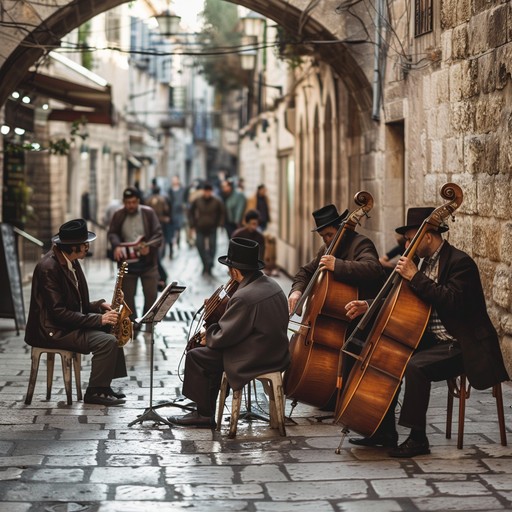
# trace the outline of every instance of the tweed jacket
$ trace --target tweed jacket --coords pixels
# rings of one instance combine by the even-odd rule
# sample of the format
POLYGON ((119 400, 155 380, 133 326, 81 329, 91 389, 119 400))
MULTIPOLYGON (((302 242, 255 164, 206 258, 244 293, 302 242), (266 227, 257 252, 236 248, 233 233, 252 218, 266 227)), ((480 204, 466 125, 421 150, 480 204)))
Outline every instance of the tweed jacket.
POLYGON ((218 322, 209 326, 206 332, 206 345, 211 349, 223 351, 223 364, 230 386, 235 390, 240 389, 258 375, 275 371, 283 371, 288 367, 290 360, 287 335, 288 317, 287 300, 280 286, 272 279, 258 272, 256 278, 252 280, 244 279, 228 302, 225 312, 218 322))
MULTIPOLYGON (((159 248, 163 240, 162 226, 153 208, 143 205, 139 206, 142 215, 145 237, 145 242, 150 242, 155 244, 150 246, 150 253, 146 256, 141 256, 142 265, 147 268, 157 265, 159 248)), ((117 246, 123 242, 132 242, 135 240, 122 240, 122 227, 127 215, 127 210, 123 207, 118 210, 113 214, 108 233, 108 238, 114 251, 117 246)), ((130 273, 130 264, 128 270, 130 273)))
POLYGON ((472 386, 477 389, 485 389, 508 379, 499 344, 497 333, 488 315, 479 273, 476 263, 467 253, 455 248, 445 241, 440 253, 438 284, 421 272, 417 272, 409 284, 412 291, 422 300, 436 309, 442 323, 450 335, 460 342, 466 374, 472 386))
POLYGON ((57 348, 75 351, 88 354, 89 350, 84 334, 85 330, 102 330, 101 318, 102 314, 101 304, 106 301, 102 300, 90 302, 87 283, 79 262, 75 260, 72 264, 75 269, 79 290, 76 286, 73 274, 69 269, 66 258, 58 248, 54 246, 40 261, 36 266, 33 275, 30 306, 25 335, 25 340, 28 345, 47 348, 57 348))
MULTIPOLYGON (((385 272, 378 258, 378 254, 372 241, 366 237, 353 231, 347 231, 335 254, 336 260, 333 274, 334 280, 345 283, 358 288, 358 299, 370 299, 376 296, 384 283, 386 277, 385 272)), ((303 292, 307 286, 311 278, 318 267, 320 260, 326 249, 325 245, 322 245, 315 258, 299 269, 293 280, 290 293, 297 290, 303 292)))

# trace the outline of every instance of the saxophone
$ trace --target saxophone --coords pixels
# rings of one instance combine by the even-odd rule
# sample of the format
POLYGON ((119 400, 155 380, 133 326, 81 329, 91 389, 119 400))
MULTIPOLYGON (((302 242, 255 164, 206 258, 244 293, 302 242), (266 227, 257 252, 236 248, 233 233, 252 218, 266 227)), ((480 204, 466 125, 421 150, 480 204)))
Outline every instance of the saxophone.
POLYGON ((130 319, 132 312, 124 300, 122 290, 122 283, 124 275, 127 271, 128 266, 128 262, 123 262, 119 268, 112 300, 111 305, 112 309, 118 312, 119 316, 116 324, 112 329, 112 334, 116 337, 117 341, 118 347, 122 347, 132 340, 133 336, 133 325, 130 319))

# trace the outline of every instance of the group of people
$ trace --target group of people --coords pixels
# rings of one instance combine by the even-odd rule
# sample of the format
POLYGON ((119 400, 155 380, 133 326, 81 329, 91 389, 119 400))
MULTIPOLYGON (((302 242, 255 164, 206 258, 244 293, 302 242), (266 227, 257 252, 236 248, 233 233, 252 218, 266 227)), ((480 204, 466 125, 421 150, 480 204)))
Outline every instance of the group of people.
MULTIPOLYGON (((196 403, 197 409, 185 416, 168 418, 171 425, 213 428, 215 407, 223 371, 234 391, 240 389, 258 375, 272 371, 286 371, 291 363, 287 330, 289 318, 317 269, 331 274, 333 279, 357 288, 358 298, 344 305, 348 318, 355 322, 367 311, 387 278, 372 240, 350 229, 332 253, 325 253, 349 212, 340 214, 334 205, 327 205, 313 212, 314 228, 324 242, 318 254, 296 272, 288 298, 274 280, 263 273, 261 246, 247 231, 233 230, 226 255, 217 259, 220 264, 227 266, 229 277, 239 283, 220 319, 202 332, 202 343, 186 353, 183 394, 196 403)), ((371 437, 351 438, 350 443, 360 446, 385 446, 392 457, 410 457, 430 453, 426 425, 431 383, 466 374, 474 388, 484 389, 508 379, 500 349, 497 333, 488 315, 478 269, 473 259, 443 238, 446 226, 430 226, 420 241, 414 259, 403 254, 398 257, 395 270, 417 298, 430 307, 428 321, 418 346, 406 366, 404 392, 398 424, 411 429, 408 437, 399 445, 394 408, 398 396, 390 397, 390 407, 378 430, 371 437)), ((119 317, 106 301, 90 302, 86 281, 78 261, 84 258, 95 235, 88 230, 84 220, 78 219, 64 224, 54 238, 52 250, 38 264, 34 273, 26 339, 27 344, 68 349, 93 354, 91 374, 84 402, 116 406, 124 402, 124 394, 112 390, 111 380, 126 375, 123 354, 110 330, 119 317)), ((123 242, 145 236, 145 243, 139 247, 140 259, 124 278, 123 289, 128 306, 135 312, 134 297, 138 277, 145 291, 145 311, 156 298, 157 250, 162 241, 162 229, 154 209, 141 205, 135 189, 128 188, 123 195, 124 207, 114 213, 109 231, 115 259, 121 260, 125 256, 123 242)), ((221 223, 223 211, 214 197, 211 186, 206 184, 192 211, 199 246, 209 249, 202 262, 207 271, 213 263, 215 240, 211 235, 221 223)), ((395 229, 408 247, 423 223, 434 211, 430 206, 408 209, 406 224, 395 229)), ((344 363, 344 382, 354 361, 344 363)))
POLYGON ((212 184, 208 182, 201 184, 199 194, 189 203, 188 220, 203 267, 202 274, 208 276, 212 274, 217 248, 217 229, 224 226, 228 238, 239 237, 244 237, 258 242, 260 247, 260 256, 263 260, 265 252, 265 240, 262 233, 270 220, 269 204, 264 185, 259 185, 255 196, 247 199, 242 191, 237 189, 233 181, 225 178, 220 184, 220 192, 216 193, 212 184))

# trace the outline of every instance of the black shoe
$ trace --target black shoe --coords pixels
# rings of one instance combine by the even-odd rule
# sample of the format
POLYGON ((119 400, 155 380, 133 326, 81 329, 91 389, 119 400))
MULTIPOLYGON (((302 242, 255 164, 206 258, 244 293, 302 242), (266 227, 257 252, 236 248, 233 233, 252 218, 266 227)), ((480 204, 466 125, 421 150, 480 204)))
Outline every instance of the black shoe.
POLYGON ((398 435, 396 432, 392 434, 377 434, 370 437, 356 438, 350 438, 348 442, 356 446, 375 447, 396 448, 398 440, 398 435))
POLYGON ((428 440, 422 441, 416 441, 410 438, 408 438, 405 442, 400 445, 389 452, 389 457, 404 458, 408 458, 413 457, 419 455, 426 455, 431 453, 428 440))
POLYGON ((127 402, 123 399, 116 398, 104 392, 98 392, 96 393, 86 393, 84 397, 84 403, 89 404, 96 404, 108 406, 112 406, 121 405, 127 402))
POLYGON ((113 396, 113 397, 118 399, 122 399, 126 398, 126 395, 124 393, 118 392, 114 392, 110 386, 107 391, 109 396, 113 396))
POLYGON ((172 416, 167 418, 169 422, 175 425, 189 427, 209 428, 214 429, 216 428, 216 423, 212 416, 203 416, 198 414, 197 411, 193 411, 181 417, 174 417, 172 416))

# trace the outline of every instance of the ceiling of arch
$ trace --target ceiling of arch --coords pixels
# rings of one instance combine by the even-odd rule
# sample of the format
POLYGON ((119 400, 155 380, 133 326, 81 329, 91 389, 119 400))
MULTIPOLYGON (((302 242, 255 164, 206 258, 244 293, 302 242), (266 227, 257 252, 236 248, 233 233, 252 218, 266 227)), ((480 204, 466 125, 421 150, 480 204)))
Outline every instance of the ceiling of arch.
MULTIPOLYGON (((60 39, 72 30, 98 14, 124 3, 127 0, 73 0, 54 10, 47 8, 44 23, 35 24, 30 12, 19 10, 13 12, 17 24, 34 25, 34 30, 27 34, 15 27, 0 26, 0 40, 4 39, 9 42, 3 46, 6 53, 0 54, 0 105, 3 105, 9 94, 14 90, 29 68, 44 53, 39 47, 58 46, 60 39)), ((311 11, 305 19, 302 9, 309 3, 302 0, 268 0, 264 3, 259 0, 228 0, 233 3, 246 7, 263 15, 279 24, 291 33, 297 33, 300 25, 304 26, 303 35, 305 40, 327 40, 342 39, 346 34, 340 33, 341 21, 335 16, 325 16, 325 7, 334 10, 333 2, 324 2, 324 11, 311 11)), ((359 65, 362 47, 358 48, 359 54, 355 57, 350 46, 342 43, 330 44, 316 45, 315 50, 320 58, 329 64, 339 76, 358 105, 360 111, 369 111, 371 107, 371 88, 367 77, 371 75, 371 69, 364 69, 359 65)), ((14 9, 17 2, 6 0, 0 8, 9 13, 10 6, 14 9)))

